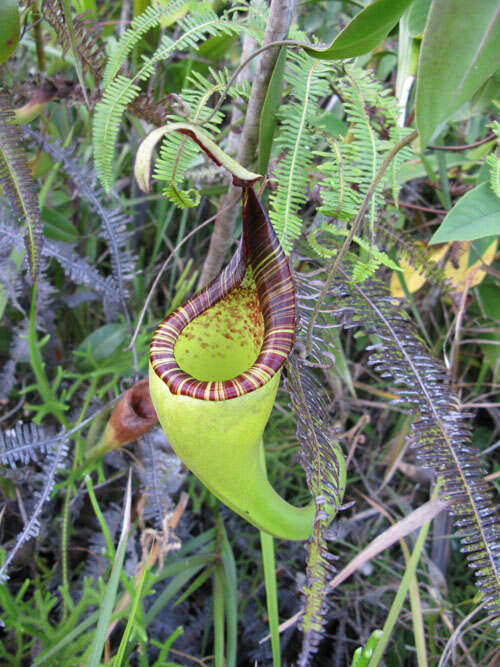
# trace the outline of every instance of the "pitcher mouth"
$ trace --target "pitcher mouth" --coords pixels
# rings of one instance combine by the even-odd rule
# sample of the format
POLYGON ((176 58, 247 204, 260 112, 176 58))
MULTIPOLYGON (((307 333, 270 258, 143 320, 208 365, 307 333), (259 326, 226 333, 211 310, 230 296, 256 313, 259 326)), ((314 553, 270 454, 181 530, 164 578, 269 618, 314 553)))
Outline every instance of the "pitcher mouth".
POLYGON ((165 318, 155 331, 150 348, 150 362, 156 374, 168 387, 171 393, 209 401, 228 400, 254 391, 264 385, 281 369, 293 346, 295 334, 295 310, 294 287, 287 260, 264 209, 250 185, 243 189, 242 238, 232 260, 216 279, 196 296, 165 318), (231 331, 210 332, 205 343, 203 337, 213 323, 208 310, 220 306, 214 316, 232 308, 236 327, 231 331), (196 333, 198 340, 196 353, 189 346, 190 337, 196 333), (224 370, 230 366, 236 375, 226 379, 224 370), (208 355, 203 362, 198 361, 204 347, 208 355))

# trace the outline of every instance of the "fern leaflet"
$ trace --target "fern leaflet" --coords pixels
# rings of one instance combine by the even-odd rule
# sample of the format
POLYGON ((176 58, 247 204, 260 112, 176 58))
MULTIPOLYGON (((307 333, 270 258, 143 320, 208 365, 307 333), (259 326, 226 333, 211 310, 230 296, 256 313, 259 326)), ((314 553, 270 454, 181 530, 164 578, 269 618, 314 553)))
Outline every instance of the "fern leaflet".
MULTIPOLYGON (((180 208, 192 207, 198 204, 201 195, 194 189, 182 190, 180 188, 186 170, 192 166, 194 161, 201 151, 198 145, 177 133, 169 133, 163 138, 159 158, 156 162, 154 176, 157 180, 166 181, 164 193, 170 200, 180 208)), ((204 122, 204 131, 209 135, 216 132, 223 118, 223 114, 218 112, 207 122, 212 112, 207 105, 211 97, 216 93, 225 89, 229 79, 229 73, 225 70, 217 72, 210 68, 211 81, 197 72, 193 72, 188 79, 185 89, 181 95, 180 103, 185 111, 189 113, 189 121, 194 122, 204 122)), ((233 86, 227 91, 230 97, 246 96, 248 92, 247 87, 233 86)), ((177 121, 185 121, 185 117, 181 115, 171 115, 168 120, 177 121)))
POLYGON ((174 40, 168 35, 164 35, 156 52, 150 57, 146 58, 137 73, 131 78, 121 75, 112 80, 105 89, 102 101, 96 107, 93 129, 94 152, 97 171, 106 191, 110 189, 112 181, 112 166, 115 145, 125 108, 141 93, 139 83, 148 80, 154 73, 158 63, 170 57, 175 51, 185 49, 194 49, 202 38, 224 34, 231 34, 239 31, 240 27, 237 22, 218 17, 214 11, 210 10, 196 15, 188 15, 176 24, 184 32, 174 40))
POLYGON ((289 70, 285 77, 287 82, 291 87, 296 101, 288 104, 280 116, 282 123, 281 132, 275 143, 285 154, 274 174, 279 186, 270 199, 271 205, 270 217, 284 251, 288 254, 291 250, 293 241, 300 235, 302 222, 297 213, 300 208, 305 203, 314 142, 313 134, 309 126, 309 120, 319 112, 319 101, 328 92, 327 77, 330 70, 329 66, 304 54, 291 53, 290 57, 289 70))
POLYGON ((38 197, 35 185, 28 168, 22 144, 22 136, 19 128, 16 124, 14 115, 11 111, 7 95, 0 91, 0 182, 14 214, 27 224, 27 229, 25 239, 28 255, 31 279, 35 282, 39 269, 39 257, 42 244, 42 235, 38 197))
POLYGON ((164 25, 166 21, 172 21, 178 18, 187 10, 189 3, 185 0, 175 0, 166 6, 160 5, 151 5, 134 19, 129 27, 124 33, 119 41, 112 50, 103 75, 103 86, 107 87, 115 77, 125 62, 129 54, 147 32, 156 26, 161 22, 164 25))

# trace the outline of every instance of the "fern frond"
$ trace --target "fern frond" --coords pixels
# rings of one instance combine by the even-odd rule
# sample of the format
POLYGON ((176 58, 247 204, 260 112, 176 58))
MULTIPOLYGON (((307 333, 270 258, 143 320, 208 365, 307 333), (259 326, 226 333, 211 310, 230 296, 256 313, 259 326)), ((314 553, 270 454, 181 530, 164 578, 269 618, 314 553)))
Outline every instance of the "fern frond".
MULTIPOLYGON (((394 390, 411 413, 417 415, 412 424, 411 441, 424 465, 431 468, 445 482, 443 495, 451 504, 451 510, 456 516, 457 535, 461 537, 464 552, 471 568, 476 572, 478 586, 485 598, 488 611, 494 624, 500 623, 500 529, 496 507, 492 500, 477 453, 470 444, 470 429, 464 422, 465 416, 460 412, 458 399, 450 391, 447 374, 442 364, 432 357, 403 310, 394 305, 385 284, 377 280, 353 285, 351 275, 340 267, 341 277, 329 290, 328 301, 335 315, 348 327, 360 327, 377 336, 379 344, 371 347, 371 363, 382 377, 394 380, 394 390)), ((320 295, 312 283, 307 286, 312 300, 320 295)), ((304 308, 311 310, 311 305, 304 301, 304 308)))
POLYGON ((93 126, 93 134, 94 156, 97 171, 106 191, 109 192, 112 181, 112 165, 115 146, 123 115, 127 106, 140 94, 140 87, 133 82, 130 78, 120 75, 109 84, 105 90, 101 102, 96 105, 93 126))
POLYGON ((151 94, 144 94, 134 100, 128 107, 130 112, 131 113, 136 116, 155 126, 161 126, 167 123, 167 117, 168 101, 161 101, 157 102, 153 101, 151 94))
MULTIPOLYGON (((99 219, 101 226, 99 234, 108 244, 110 250, 112 270, 114 281, 119 293, 119 298, 124 308, 126 301, 126 291, 124 283, 133 277, 135 270, 135 261, 130 250, 129 243, 130 234, 127 229, 129 218, 119 206, 111 209, 103 205, 104 194, 101 188, 91 186, 98 180, 91 165, 87 164, 84 169, 73 155, 70 149, 63 148, 56 139, 48 140, 38 133, 28 128, 23 128, 24 135, 40 149, 49 154, 54 161, 62 163, 62 170, 70 179, 76 187, 80 197, 86 200, 99 219)), ((100 288, 111 297, 112 284, 109 280, 107 286, 99 280, 100 288)), ((71 267, 63 257, 66 267, 71 267)), ((80 263, 81 269, 85 267, 80 263)))
MULTIPOLYGON (((42 249, 42 255, 56 260, 69 278, 77 284, 82 285, 94 291, 102 296, 111 304, 120 304, 120 294, 112 276, 103 277, 96 268, 90 264, 83 258, 77 255, 69 244, 48 240, 46 240, 42 249)), ((11 240, 14 245, 19 238, 19 229, 5 223, 0 220, 0 233, 6 238, 11 240)))
MULTIPOLYGON (((200 146, 177 133, 169 133, 163 138, 159 158, 155 164, 154 179, 165 182, 164 194, 175 204, 181 208, 196 206, 199 202, 200 196, 194 189, 182 190, 180 187, 187 169, 191 167, 201 152, 200 146)), ((225 69, 219 72, 209 69, 212 81, 195 71, 188 79, 185 87, 180 96, 180 103, 184 109, 189 111, 189 120, 195 122, 202 122, 206 120, 204 124, 204 131, 210 136, 217 131, 223 117, 222 113, 218 112, 208 121, 212 111, 207 105, 213 95, 225 89, 229 80, 230 75, 225 69)), ((228 94, 233 97, 240 95, 244 89, 240 87, 230 87, 228 94)), ((185 117, 172 114, 169 118, 172 122, 185 121, 185 117)))
POLYGON ((180 17, 183 12, 187 10, 189 3, 187 0, 174 0, 166 6, 160 4, 148 6, 145 11, 138 15, 132 22, 129 27, 123 34, 120 39, 112 49, 103 75, 103 85, 105 88, 118 73, 120 69, 125 63, 127 58, 132 50, 140 41, 146 33, 161 23, 180 17))
MULTIPOLYGON (((367 278, 372 276, 382 264, 394 271, 401 271, 399 265, 395 262, 384 252, 375 245, 366 240, 354 235, 351 240, 368 254, 368 260, 364 262, 355 257, 355 264, 353 268, 353 274, 352 278, 353 282, 362 282, 367 278)), ((312 249, 323 259, 331 259, 338 251, 338 247, 328 248, 319 244, 314 231, 308 236, 308 242, 312 249)), ((320 232, 326 232, 333 236, 347 237, 350 234, 348 230, 335 227, 335 226, 324 224, 319 229, 320 232)))
POLYGON ((305 347, 305 334, 311 308, 308 291, 322 288, 314 273, 305 277, 299 273, 294 273, 297 298, 297 338, 295 347, 287 363, 286 387, 291 399, 291 405, 296 417, 297 426, 296 433, 301 446, 299 454, 301 464, 305 471, 308 487, 316 503, 316 512, 312 535, 306 544, 307 558, 306 582, 302 589, 303 605, 301 620, 303 634, 302 647, 298 665, 305 666, 311 664, 311 656, 316 650, 322 637, 326 605, 324 593, 327 579, 332 575, 334 557, 328 550, 327 541, 332 533, 331 520, 340 509, 344 492, 345 468, 342 450, 335 437, 332 419, 327 410, 325 389, 307 367, 331 365, 333 359, 331 330, 334 326, 322 312, 314 323, 310 360, 303 358, 300 353, 305 347))
POLYGON ((38 461, 38 457, 40 453, 47 453, 54 444, 54 435, 48 435, 43 427, 37 425, 33 422, 24 423, 18 422, 12 429, 5 431, 0 431, 0 461, 3 465, 7 465, 12 468, 16 468, 19 463, 25 465, 32 461, 38 461))
POLYGON ((290 252, 294 241, 300 234, 302 222, 297 212, 305 203, 314 146, 314 137, 309 125, 311 118, 319 113, 319 101, 328 91, 327 76, 331 67, 304 54, 291 53, 289 57, 289 69, 285 76, 286 81, 291 87, 295 101, 288 104, 280 115, 282 127, 276 142, 277 148, 285 154, 274 174, 279 186, 270 198, 271 207, 270 218, 286 255, 290 252))
POLYGON ((73 18, 73 39, 68 28, 63 7, 60 0, 43 0, 41 8, 43 15, 57 34, 58 43, 62 46, 63 53, 72 50, 73 45, 81 60, 82 68, 92 71, 95 75, 99 75, 103 68, 105 63, 102 46, 101 48, 95 38, 89 33, 81 16, 77 16, 73 18))
POLYGON ((316 502, 316 512, 312 536, 308 541, 306 548, 308 555, 307 561, 306 582, 302 589, 303 599, 303 610, 301 621, 303 636, 302 649, 298 664, 304 667, 310 663, 310 657, 316 650, 322 637, 323 621, 326 610, 324 591, 327 585, 327 580, 332 573, 332 562, 334 558, 327 548, 326 535, 332 518, 339 509, 344 490, 340 488, 340 476, 339 461, 343 456, 339 445, 332 436, 332 428, 323 397, 324 390, 302 364, 297 354, 293 352, 287 364, 287 388, 290 394, 292 407, 297 419, 297 438, 301 445, 300 456, 302 465, 306 472, 307 483, 310 491, 316 502))
MULTIPOLYGON (((397 126, 398 111, 397 102, 379 82, 361 68, 346 68, 345 75, 335 74, 333 83, 342 98, 348 121, 352 128, 348 138, 326 139, 332 150, 330 154, 324 151, 320 155, 326 159, 319 169, 327 176, 321 184, 322 205, 319 210, 325 215, 340 220, 349 221, 354 218, 367 191, 370 186, 387 151, 411 130, 397 126)), ((399 189, 397 182, 397 173, 402 160, 407 159, 411 152, 409 148, 405 148, 394 159, 389 170, 379 184, 371 200, 368 215, 371 238, 373 238, 378 209, 383 205, 382 192, 386 187, 391 187, 394 200, 397 204, 399 189)))
POLYGON ((35 281, 37 277, 39 268, 39 256, 42 245, 42 231, 40 221, 40 214, 36 187, 28 168, 22 143, 22 136, 13 114, 10 109, 9 99, 5 93, 0 90, 0 182, 14 215, 26 223, 26 230, 25 242, 27 248, 31 279, 35 281))
POLYGON ((35 537, 39 534, 40 524, 40 516, 45 505, 49 499, 55 482, 55 477, 68 453, 68 443, 62 439, 52 451, 48 453, 45 462, 44 485, 41 492, 35 492, 36 503, 30 513, 29 518, 22 531, 17 537, 15 545, 7 556, 3 565, 0 569, 0 582, 4 581, 8 578, 7 571, 10 564, 21 547, 27 540, 35 537))
POLYGON ((182 467, 182 462, 170 448, 169 444, 163 432, 159 429, 154 429, 140 439, 140 450, 143 467, 139 473, 141 482, 141 488, 146 500, 143 512, 143 519, 153 521, 156 528, 161 529, 163 525, 165 517, 172 508, 172 502, 171 495, 177 491, 185 476, 181 471, 182 467))
POLYGON ((218 17, 212 10, 194 15, 188 15, 176 24, 183 32, 174 40, 168 35, 164 35, 156 52, 144 60, 142 65, 132 78, 120 75, 109 82, 105 89, 102 101, 96 107, 93 128, 94 153, 97 171, 106 191, 109 191, 112 181, 112 165, 115 145, 125 108, 140 94, 140 83, 148 80, 155 72, 158 63, 169 58, 176 50, 194 49, 203 38, 224 34, 238 33, 242 29, 237 22, 218 17))
POLYGON ((413 267, 425 273, 427 279, 433 283, 446 293, 450 291, 449 282, 443 272, 435 261, 430 261, 427 247, 416 243, 411 235, 404 230, 391 228, 381 220, 377 220, 376 225, 378 243, 383 247, 394 244, 396 245, 399 251, 410 264, 413 267))

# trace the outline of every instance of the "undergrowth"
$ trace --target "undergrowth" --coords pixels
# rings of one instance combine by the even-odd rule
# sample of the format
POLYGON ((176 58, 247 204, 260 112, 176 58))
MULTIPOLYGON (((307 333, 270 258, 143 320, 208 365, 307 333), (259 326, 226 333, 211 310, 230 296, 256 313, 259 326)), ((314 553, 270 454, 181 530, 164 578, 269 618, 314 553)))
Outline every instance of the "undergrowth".
MULTIPOLYGON (((266 3, 132 3, 44 1, 23 3, 21 42, 0 70, 0 445, 1 477, 0 659, 3 664, 112 665, 280 664, 270 644, 261 548, 256 530, 220 503, 185 469, 158 426, 131 439, 103 437, 117 401, 147 373, 149 340, 157 323, 195 293, 227 178, 186 135, 166 134, 154 163, 152 194, 141 195, 132 175, 138 143, 155 127, 176 121, 197 126, 223 149, 236 146, 251 104, 257 55, 237 77, 243 42, 261 48, 270 12, 266 3), (146 298, 159 271, 163 275, 147 303, 146 298)), ((279 616, 285 624, 279 641, 283 665, 378 664, 382 657, 352 657, 383 648, 385 664, 495 664, 500 605, 497 448, 499 435, 498 239, 489 232, 435 248, 428 240, 464 194, 479 189, 499 216, 498 106, 492 92, 471 101, 437 131, 427 151, 415 141, 413 96, 403 101, 395 86, 404 66, 405 30, 388 35, 373 52, 340 59, 319 58, 299 44, 329 42, 358 11, 358 3, 299 3, 257 123, 255 166, 263 154, 270 158, 262 198, 294 273, 298 311, 296 343, 265 436, 268 473, 273 486, 293 505, 305 505, 313 496, 317 510, 312 537, 305 543, 275 542, 279 616), (432 499, 437 482, 443 503, 419 552, 428 524, 423 518, 407 529, 403 519, 432 499), (338 478, 338 456, 347 457, 348 474, 343 501, 338 478), (383 533, 381 548, 361 562, 354 558, 369 551, 383 533), (354 561, 353 572, 337 586, 334 577, 354 561), (408 602, 396 602, 408 580, 408 602), (385 625, 386 637, 371 634, 385 625), (341 509, 333 525, 327 517, 341 509), (391 523, 401 530, 387 536, 391 523)))

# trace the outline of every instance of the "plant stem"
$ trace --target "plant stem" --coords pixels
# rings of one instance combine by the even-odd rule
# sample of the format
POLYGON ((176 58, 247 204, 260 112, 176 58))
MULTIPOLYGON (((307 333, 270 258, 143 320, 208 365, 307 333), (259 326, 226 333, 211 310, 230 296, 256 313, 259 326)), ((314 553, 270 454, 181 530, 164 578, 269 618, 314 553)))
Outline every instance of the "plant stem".
POLYGON ((41 29, 41 17, 38 0, 33 0, 31 9, 33 26, 36 49, 38 68, 40 72, 45 71, 46 67, 43 37, 41 29))
POLYGON ((271 638, 273 661, 273 667, 281 667, 281 658, 277 593, 276 573, 274 547, 274 538, 264 531, 260 531, 260 535, 262 551, 262 557, 264 569, 268 621, 271 638))
POLYGON ((310 352, 312 337, 312 332, 316 318, 339 266, 353 239, 358 232, 371 200, 379 184, 391 162, 398 152, 411 143, 418 135, 418 131, 414 130, 413 132, 402 139, 391 149, 385 158, 377 172, 366 194, 349 233, 344 242, 339 252, 336 256, 330 268, 324 285, 310 317, 306 335, 306 353, 310 352))
MULTIPOLYGON (((288 32, 291 21, 295 0, 272 0, 262 46, 262 53, 256 68, 242 132, 239 138, 238 150, 236 159, 238 163, 245 167, 249 166, 254 159, 258 138, 260 117, 270 79, 279 53, 279 48, 269 48, 270 43, 284 39, 288 32)), ((238 206, 229 206, 225 212, 218 215, 200 280, 200 285, 205 286, 219 273, 231 243, 235 221, 238 213, 238 206)), ((232 184, 220 205, 225 208, 227 203, 239 200, 239 189, 232 184)), ((244 58, 242 65, 246 64, 244 58)))
MULTIPOLYGON (((70 483, 66 490, 62 514, 61 547, 61 559, 62 585, 65 591, 69 592, 69 575, 68 554, 69 532, 69 508, 72 496, 72 488, 70 483)), ((98 380, 93 376, 79 415, 77 422, 78 425, 83 419, 91 400, 94 396, 98 380)), ((72 469, 73 473, 77 470, 78 464, 78 446, 75 450, 72 469)), ((66 598, 64 595, 63 602, 63 618, 66 618, 67 610, 66 598)), ((76 438, 77 444, 82 440, 77 434, 76 438)))
POLYGON ((222 563, 218 563, 215 568, 214 575, 213 604, 214 624, 214 643, 215 667, 224 667, 224 578, 223 567, 222 563))

